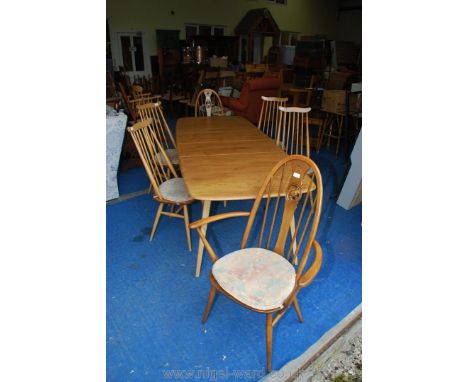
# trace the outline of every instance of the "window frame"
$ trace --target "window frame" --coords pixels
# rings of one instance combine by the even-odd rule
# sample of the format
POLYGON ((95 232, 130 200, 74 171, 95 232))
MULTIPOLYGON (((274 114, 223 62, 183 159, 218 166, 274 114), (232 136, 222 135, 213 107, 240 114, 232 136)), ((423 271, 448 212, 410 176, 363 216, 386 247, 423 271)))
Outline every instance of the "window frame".
POLYGON ((186 32, 186 28, 188 27, 192 27, 196 28, 196 34, 194 35, 199 36, 200 34, 200 27, 210 27, 210 36, 216 36, 215 33, 215 29, 222 29, 222 36, 225 36, 226 32, 226 25, 221 25, 203 24, 189 23, 185 23, 184 25, 185 39, 190 38, 190 36, 187 36, 186 32))

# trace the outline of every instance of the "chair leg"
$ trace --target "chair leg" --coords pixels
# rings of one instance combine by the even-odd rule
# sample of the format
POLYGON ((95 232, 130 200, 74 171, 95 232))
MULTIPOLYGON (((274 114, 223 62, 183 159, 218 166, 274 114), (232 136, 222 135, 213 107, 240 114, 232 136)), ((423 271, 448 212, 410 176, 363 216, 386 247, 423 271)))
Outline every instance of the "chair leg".
POLYGON ((157 227, 164 205, 163 203, 160 203, 156 216, 154 222, 150 238, 150 241, 152 241, 153 237, 157 227))
POLYGON ((151 182, 147 190, 147 194, 150 194, 152 190, 152 185, 151 182))
POLYGON ((266 343, 267 363, 267 373, 271 372, 272 356, 272 313, 268 313, 267 315, 266 313, 266 343))
POLYGON ((304 322, 303 319, 300 308, 298 303, 297 298, 294 298, 293 303, 296 313, 300 322, 302 323, 304 322))
POLYGON ((329 122, 328 138, 327 143, 327 149, 331 148, 330 147, 331 140, 331 136, 333 132, 333 128, 334 120, 333 116, 331 116, 329 122))
POLYGON ((202 321, 202 324, 204 324, 207 320, 209 314, 211 310, 213 303, 215 297, 217 292, 216 288, 212 285, 210 291, 208 300, 204 313, 202 321))
POLYGON ((338 117, 339 121, 338 126, 337 141, 336 146, 337 144, 336 151, 336 156, 338 155, 340 142, 341 140, 342 129, 344 117, 340 116, 338 117))
POLYGON ((227 202, 228 201, 224 200, 224 207, 227 207, 227 202))
POLYGON ((316 149, 316 153, 319 153, 320 149, 321 142, 323 131, 322 133, 323 127, 324 122, 323 119, 318 128, 317 139, 316 149))
POLYGON ((183 206, 184 212, 184 216, 185 226, 187 238, 189 252, 191 252, 192 248, 191 243, 191 235, 189 225, 188 206, 186 205, 183 206))

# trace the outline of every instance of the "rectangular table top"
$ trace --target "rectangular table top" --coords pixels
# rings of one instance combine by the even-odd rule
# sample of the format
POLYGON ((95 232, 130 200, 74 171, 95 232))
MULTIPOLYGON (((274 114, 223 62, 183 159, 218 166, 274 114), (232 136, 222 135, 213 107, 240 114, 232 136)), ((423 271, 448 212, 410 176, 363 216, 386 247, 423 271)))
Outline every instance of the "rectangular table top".
POLYGON ((176 126, 176 139, 181 171, 188 189, 192 197, 199 200, 238 200, 255 198, 266 176, 278 161, 287 155, 277 146, 275 142, 247 120, 238 116, 229 117, 190 117, 178 119, 176 126))

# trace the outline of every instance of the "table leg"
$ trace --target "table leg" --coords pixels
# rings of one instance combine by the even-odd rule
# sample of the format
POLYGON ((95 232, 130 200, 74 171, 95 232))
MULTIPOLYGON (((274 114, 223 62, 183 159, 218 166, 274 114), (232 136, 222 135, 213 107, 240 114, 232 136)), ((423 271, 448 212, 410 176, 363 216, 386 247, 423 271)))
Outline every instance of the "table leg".
MULTIPOLYGON (((199 239, 199 243, 197 255, 196 272, 194 276, 199 277, 200 273, 203 254, 204 249, 204 245, 201 239, 199 239)), ((205 200, 203 202, 202 219, 208 217, 210 211, 211 201, 205 200)), ((203 234, 206 234, 207 225, 205 225, 201 227, 203 234)))

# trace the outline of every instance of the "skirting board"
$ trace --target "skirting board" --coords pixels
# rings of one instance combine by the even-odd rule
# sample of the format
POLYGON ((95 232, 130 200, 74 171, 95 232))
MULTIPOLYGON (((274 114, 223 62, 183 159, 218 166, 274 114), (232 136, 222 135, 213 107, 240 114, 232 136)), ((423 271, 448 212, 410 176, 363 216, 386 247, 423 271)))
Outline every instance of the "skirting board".
POLYGON ((326 333, 314 344, 300 356, 287 364, 277 371, 274 371, 262 379, 261 382, 290 382, 295 380, 299 375, 301 370, 303 370, 313 362, 324 352, 347 330, 362 316, 362 304, 360 304, 341 321, 326 333))
POLYGON ((122 195, 118 198, 113 199, 108 201, 106 201, 106 205, 110 205, 115 204, 132 199, 139 196, 144 195, 148 193, 148 189, 146 189, 144 190, 138 191, 122 195))

